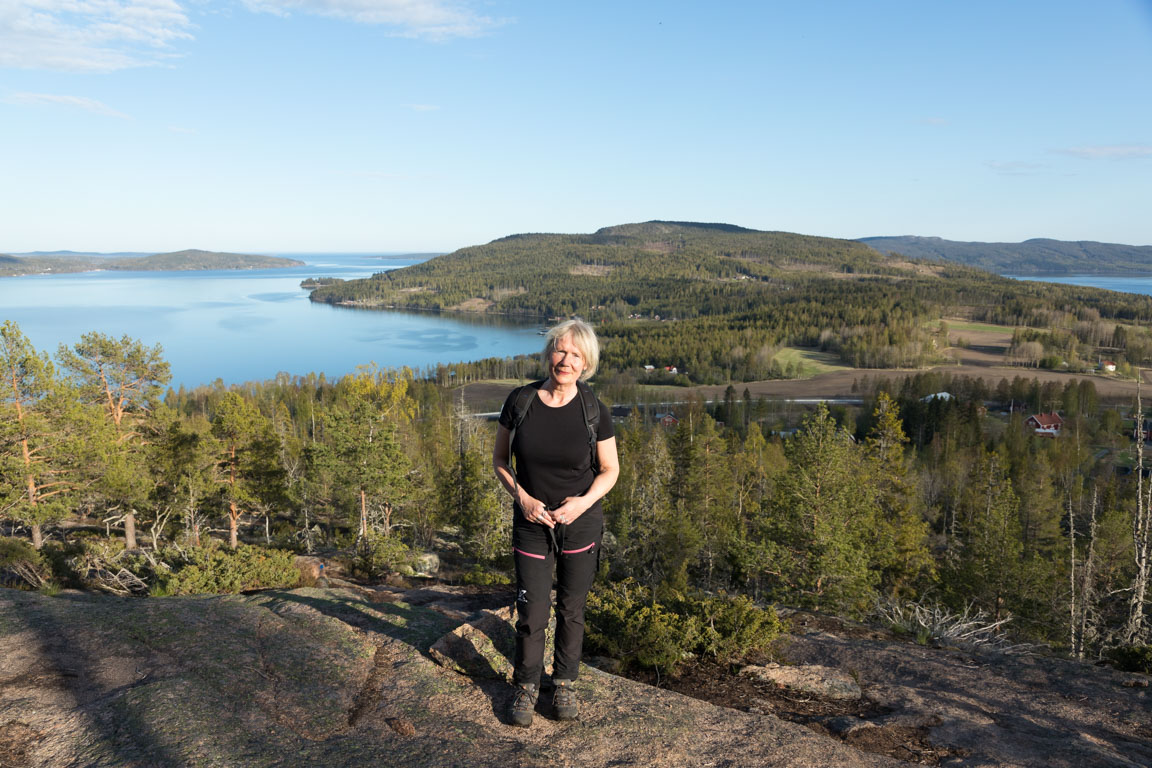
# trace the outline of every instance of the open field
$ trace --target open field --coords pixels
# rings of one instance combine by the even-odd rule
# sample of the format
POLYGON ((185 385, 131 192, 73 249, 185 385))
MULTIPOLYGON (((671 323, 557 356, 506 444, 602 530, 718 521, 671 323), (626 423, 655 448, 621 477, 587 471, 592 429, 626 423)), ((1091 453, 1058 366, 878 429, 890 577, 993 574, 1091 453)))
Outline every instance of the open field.
MULTIPOLYGON (((776 355, 781 364, 803 365, 801 378, 733 383, 739 393, 746 388, 753 397, 786 398, 827 398, 856 396, 852 386, 865 377, 872 381, 879 379, 898 379, 928 371, 983 378, 990 388, 995 388, 1001 380, 1019 377, 1064 385, 1070 380, 1086 379, 1093 382, 1100 397, 1111 401, 1131 399, 1136 395, 1136 382, 1103 375, 1066 372, 1006 365, 1006 354, 1011 341, 1013 328, 977 323, 953 323, 948 320, 950 344, 963 337, 967 347, 950 347, 947 351, 957 362, 923 369, 855 369, 843 365, 835 355, 810 349, 784 348, 776 355)), ((511 379, 479 382, 464 386, 464 400, 472 411, 487 412, 498 410, 510 390, 525 382, 511 379)), ((663 385, 641 385, 644 394, 671 401, 683 398, 694 392, 709 400, 722 398, 727 384, 686 387, 663 385)), ((1152 371, 1143 371, 1145 385, 1152 382, 1152 371)))
MULTIPOLYGON (((753 397, 814 398, 853 397, 859 394, 852 391, 854 383, 867 376, 872 381, 879 379, 901 379, 919 372, 931 371, 982 378, 992 389, 1004 378, 1010 380, 1016 376, 1028 379, 1034 378, 1042 382, 1055 381, 1062 386, 1070 380, 1088 379, 1093 382, 1101 399, 1120 400, 1136 397, 1136 382, 1101 376, 1069 373, 1018 367, 978 365, 947 365, 919 370, 865 369, 851 369, 824 374, 805 380, 774 380, 744 383, 735 385, 740 393, 746 387, 753 397)), ((722 397, 727 385, 692 387, 708 400, 722 397)), ((1152 382, 1149 372, 1144 371, 1144 385, 1152 382)))
MULTIPOLYGON (((942 321, 946 323, 950 332, 975 332, 1006 333, 1010 340, 1014 327, 983 323, 969 322, 961 320, 952 320, 946 318, 942 321)), ((936 322, 931 325, 937 325, 936 322)))
POLYGON ((786 347, 782 349, 773 358, 784 367, 791 364, 801 371, 800 379, 806 379, 815 376, 842 370, 850 370, 850 368, 842 363, 837 355, 816 350, 786 347))

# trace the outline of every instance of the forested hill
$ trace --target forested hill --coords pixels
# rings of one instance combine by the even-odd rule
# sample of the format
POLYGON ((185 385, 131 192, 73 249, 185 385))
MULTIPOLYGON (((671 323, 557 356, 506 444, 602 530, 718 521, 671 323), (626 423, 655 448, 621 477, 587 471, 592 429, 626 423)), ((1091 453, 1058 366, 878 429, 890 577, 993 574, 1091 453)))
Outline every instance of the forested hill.
POLYGON ((281 268, 305 265, 300 260, 279 257, 245 254, 215 252, 193 249, 157 254, 139 259, 118 260, 116 269, 170 270, 204 270, 281 268))
POLYGON ((1001 274, 1028 275, 1091 274, 1152 274, 1152 246, 1138 246, 1086 241, 1063 241, 1048 239, 1032 239, 1019 243, 997 243, 952 241, 934 237, 901 236, 862 238, 858 240, 881 252, 898 254, 911 258, 949 261, 977 267, 1001 274))
POLYGON ((279 257, 188 249, 176 252, 137 256, 106 256, 83 254, 40 254, 25 256, 0 255, 0 276, 15 276, 27 274, 88 272, 101 270, 114 271, 179 271, 282 268, 304 265, 302 261, 279 257))
POLYGON ((785 346, 820 347, 856 367, 916 367, 937 362, 939 347, 926 326, 933 320, 958 314, 989 322, 1047 327, 1070 311, 1099 318, 1152 319, 1152 299, 1093 289, 1020 282, 959 264, 911 259, 880 252, 861 242, 779 232, 763 232, 725 224, 654 221, 603 228, 591 234, 518 234, 365 279, 317 288, 311 295, 314 301, 369 307, 499 313, 545 319, 577 314, 598 323, 605 345, 603 361, 607 371, 644 370, 643 365, 674 367, 691 382, 712 384, 783 376, 776 355, 785 346))
POLYGON ((817 276, 878 276, 910 278, 922 273, 934 276, 939 270, 897 261, 857 242, 779 232, 762 232, 729 225, 656 221, 603 228, 592 234, 515 234, 484 245, 464 248, 424 263, 316 290, 312 300, 384 307, 482 311, 550 317, 578 313, 618 318, 642 312, 682 318, 750 308, 762 294, 817 276))

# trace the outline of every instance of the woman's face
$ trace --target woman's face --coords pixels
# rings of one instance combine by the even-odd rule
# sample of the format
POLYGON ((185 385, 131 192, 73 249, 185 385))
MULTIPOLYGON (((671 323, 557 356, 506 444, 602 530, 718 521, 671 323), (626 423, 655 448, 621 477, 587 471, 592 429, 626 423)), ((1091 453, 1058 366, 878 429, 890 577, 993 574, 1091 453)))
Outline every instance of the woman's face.
POLYGON ((579 348, 574 342, 571 334, 567 334, 556 341, 550 357, 550 375, 557 384, 571 384, 578 380, 586 367, 586 362, 579 348))

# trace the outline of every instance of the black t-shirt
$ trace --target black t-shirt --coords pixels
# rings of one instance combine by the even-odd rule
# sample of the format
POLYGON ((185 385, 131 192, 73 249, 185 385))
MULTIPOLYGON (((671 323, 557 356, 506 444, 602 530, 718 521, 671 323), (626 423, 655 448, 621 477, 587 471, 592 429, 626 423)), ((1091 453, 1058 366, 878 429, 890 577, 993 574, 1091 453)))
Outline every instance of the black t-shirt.
MULTIPOLYGON (((514 436, 511 450, 516 460, 516 478, 519 485, 535 498, 550 506, 560 503, 567 497, 582 495, 592 484, 594 476, 582 401, 579 393, 566 405, 556 408, 545 405, 537 394, 530 401, 524 418, 514 436)), ((597 429, 597 442, 614 437, 614 429, 607 406, 597 400, 600 413, 597 429)), ((515 389, 505 401, 498 422, 510 431, 513 425, 512 413, 517 393, 515 389)))

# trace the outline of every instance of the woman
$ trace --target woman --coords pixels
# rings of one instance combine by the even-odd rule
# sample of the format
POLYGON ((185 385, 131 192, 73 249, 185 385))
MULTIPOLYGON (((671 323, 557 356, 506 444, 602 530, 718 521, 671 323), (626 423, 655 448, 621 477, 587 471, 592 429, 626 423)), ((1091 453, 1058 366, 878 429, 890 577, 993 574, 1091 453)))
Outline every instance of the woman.
POLYGON ((619 470, 613 427, 608 409, 588 393, 587 402, 582 391, 598 366, 599 344, 590 325, 574 319, 549 330, 543 357, 547 379, 513 391, 504 403, 492 458, 496 475, 513 498, 513 548, 517 580, 517 637, 514 678, 515 693, 508 716, 515 725, 530 726, 540 686, 554 566, 557 592, 555 650, 552 678, 555 687, 553 705, 557 719, 575 719, 579 712, 573 684, 579 674, 586 598, 597 571, 604 516, 599 502, 617 481, 619 470))

